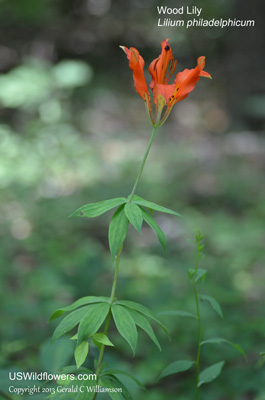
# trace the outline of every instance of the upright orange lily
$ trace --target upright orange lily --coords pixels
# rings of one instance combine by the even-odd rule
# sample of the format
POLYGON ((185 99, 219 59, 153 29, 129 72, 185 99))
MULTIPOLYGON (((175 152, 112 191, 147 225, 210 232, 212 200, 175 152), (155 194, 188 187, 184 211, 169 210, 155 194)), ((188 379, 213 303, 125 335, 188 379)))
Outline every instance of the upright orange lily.
POLYGON ((151 103, 150 96, 144 74, 144 65, 145 63, 138 50, 132 47, 129 49, 123 46, 120 46, 126 54, 129 61, 129 66, 133 73, 134 84, 137 92, 143 99, 147 107, 147 112, 153 126, 161 126, 167 118, 174 104, 186 98, 190 92, 194 89, 196 84, 201 77, 211 78, 211 75, 203 70, 205 66, 205 56, 198 57, 197 66, 193 69, 186 69, 182 72, 177 73, 174 83, 170 85, 169 81, 176 69, 177 61, 174 60, 171 48, 168 42, 169 38, 161 42, 162 51, 158 58, 152 61, 148 69, 152 79, 150 85, 153 94, 155 107, 155 118, 152 117, 151 103), (160 117, 165 106, 167 107, 162 117, 160 117))

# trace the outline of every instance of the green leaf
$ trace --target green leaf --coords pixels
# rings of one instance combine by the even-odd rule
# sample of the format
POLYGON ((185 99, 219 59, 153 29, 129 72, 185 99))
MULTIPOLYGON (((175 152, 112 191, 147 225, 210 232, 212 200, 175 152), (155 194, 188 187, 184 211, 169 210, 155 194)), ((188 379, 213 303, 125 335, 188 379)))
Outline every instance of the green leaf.
POLYGON ((134 310, 130 309, 129 310, 129 311, 136 324, 137 325, 147 333, 147 334, 159 349, 161 352, 161 347, 157 338, 153 330, 151 325, 147 319, 142 315, 138 312, 134 310))
POLYGON ((65 386, 69 385, 70 382, 73 382, 73 379, 72 381, 70 375, 67 376, 64 376, 56 379, 56 384, 61 386, 65 386), (67 379, 64 379, 65 378, 67 379))
POLYGON ((147 316, 157 322, 162 328, 169 337, 169 334, 166 328, 165 327, 155 316, 148 308, 138 303, 131 301, 123 300, 119 300, 121 301, 117 301, 113 304, 118 304, 126 307, 127 308, 135 310, 142 314, 146 315, 147 316))
POLYGON ((260 356, 263 357, 265 356, 265 352, 260 352, 260 356))
POLYGON ((77 346, 85 340, 94 335, 100 327, 108 314, 110 309, 110 305, 106 303, 100 303, 93 305, 89 306, 89 308, 87 312, 83 317, 79 325, 78 332, 78 337, 77 346))
POLYGON ((138 196, 134 196, 133 201, 135 203, 141 206, 147 207, 149 209, 155 210, 160 212, 182 217, 180 214, 174 211, 146 200, 138 196))
POLYGON ((122 389, 122 397, 126 400, 133 400, 133 399, 129 391, 125 385, 114 375, 105 375, 103 378, 104 381, 108 380, 109 382, 107 385, 107 387, 111 387, 119 389, 122 389))
MULTIPOLYGON (((96 381, 96 374, 87 368, 83 367, 77 368, 77 366, 75 365, 69 365, 71 366, 64 367, 60 369, 59 374, 58 372, 57 374, 58 370, 56 371, 57 375, 56 381, 57 385, 67 386, 70 382, 72 386, 73 385, 73 383, 75 384, 78 380, 79 385, 80 384, 80 380, 75 379, 77 378, 76 376, 74 380, 70 378, 74 375, 79 375, 79 379, 80 378, 82 377, 80 376, 86 374, 91 375, 91 379, 89 379, 90 384, 93 376, 95 378, 94 381, 96 381)), ((88 383, 87 379, 86 381, 86 385, 88 383)))
POLYGON ((219 376, 225 363, 224 361, 221 361, 207 368, 203 371, 201 372, 199 376, 199 381, 198 386, 199 388, 202 384, 211 382, 212 381, 219 376))
POLYGON ((111 300, 107 297, 87 296, 82 298, 81 298, 76 301, 70 305, 69 306, 63 307, 54 311, 49 320, 50 321, 59 317, 65 313, 69 311, 71 311, 78 308, 79 307, 87 304, 91 304, 95 303, 104 302, 109 303, 109 300, 111 300))
POLYGON ((52 342, 53 342, 71 330, 81 321, 84 316, 88 311, 88 309, 92 306, 86 306, 72 312, 63 318, 63 319, 59 324, 55 330, 52 337, 52 342))
POLYGON ((105 334, 101 333, 98 333, 94 334, 92 339, 98 343, 103 344, 107 346, 114 346, 113 344, 105 334))
POLYGON ((116 212, 114 214, 111 220, 109 227, 109 245, 112 257, 112 259, 114 259, 124 241, 126 237, 129 222, 125 214, 124 210, 124 206, 120 206, 116 212))
POLYGON ((200 230, 197 230, 197 234, 195 236, 196 242, 198 245, 203 238, 204 240, 204 235, 201 234, 200 230))
POLYGON ((208 301, 213 309, 223 320, 223 315, 222 310, 219 304, 213 297, 206 295, 199 295, 200 299, 204 301, 208 301))
POLYGON ((141 236, 141 231, 143 220, 143 215, 141 209, 137 204, 133 203, 126 203, 124 208, 125 212, 126 215, 128 219, 133 226, 139 233, 141 236))
POLYGON ((95 203, 91 203, 83 206, 78 209, 72 214, 71 213, 70 217, 87 217, 89 218, 96 217, 122 204, 126 203, 126 198, 120 197, 121 198, 116 198, 102 201, 95 203))
POLYGON ((195 362, 194 361, 186 360, 182 360, 180 361, 176 361, 172 363, 166 367, 159 377, 158 379, 160 379, 166 376, 181 372, 185 371, 191 368, 194 363, 195 365, 195 362))
POLYGON ((136 378, 132 375, 130 373, 123 371, 125 370, 115 369, 110 369, 108 368, 102 371, 102 375, 123 375, 128 377, 134 381, 138 386, 144 390, 146 390, 145 386, 136 378))
MULTIPOLYGON (((196 277, 196 283, 199 279, 203 279, 201 280, 204 281, 208 272, 207 270, 198 268, 197 270, 196 277)), ((196 270, 191 268, 191 269, 188 270, 188 274, 189 274, 190 281, 192 281, 193 277, 195 274, 196 270)))
POLYGON ((70 340, 77 340, 78 338, 77 332, 76 334, 71 337, 70 340))
POLYGON ((152 216, 149 214, 143 209, 142 210, 143 217, 145 221, 154 231, 157 235, 159 241, 165 252, 166 246, 166 237, 164 233, 159 226, 152 216))
POLYGON ((230 345, 235 348, 238 352, 242 354, 245 358, 247 361, 247 356, 245 352, 243 350, 240 345, 236 344, 233 343, 225 339, 221 338, 211 338, 206 340, 205 340, 201 342, 201 345, 206 344, 212 344, 210 343, 217 344, 226 343, 230 345))
POLYGON ((120 305, 114 304, 111 309, 115 324, 120 335, 127 341, 131 348, 134 356, 135 356, 136 348, 137 345, 138 335, 135 323, 133 319, 130 314, 126 308, 120 305))
POLYGON ((121 389, 120 393, 119 391, 108 391, 107 393, 109 397, 113 400, 132 400, 132 398, 126 387, 116 378, 117 377, 107 375, 105 376, 101 376, 100 378, 99 385, 103 386, 103 387, 112 389, 116 389, 120 388, 121 389), (125 397, 127 393, 128 397, 125 397))
POLYGON ((76 366, 77 365, 69 365, 71 366, 67 366, 60 369, 60 373, 63 374, 67 375, 72 374, 80 373, 89 374, 93 374, 92 370, 89 369, 84 367, 78 369, 76 366))
POLYGON ((89 347, 89 345, 87 341, 83 341, 80 345, 76 347, 74 354, 75 359, 77 368, 78 368, 84 363, 88 353, 89 347))
MULTIPOLYGON (((94 381, 93 383, 90 379, 89 383, 87 380, 84 380, 79 383, 78 384, 79 387, 83 386, 84 391, 79 391, 79 392, 73 400, 91 400, 93 399, 95 395, 96 387, 97 383, 94 381)), ((73 385, 73 382, 70 384, 73 385)))
POLYGON ((178 310, 171 310, 163 312, 162 312, 156 315, 160 316, 163 315, 174 316, 189 317, 197 319, 197 317, 196 315, 189 312, 178 310))

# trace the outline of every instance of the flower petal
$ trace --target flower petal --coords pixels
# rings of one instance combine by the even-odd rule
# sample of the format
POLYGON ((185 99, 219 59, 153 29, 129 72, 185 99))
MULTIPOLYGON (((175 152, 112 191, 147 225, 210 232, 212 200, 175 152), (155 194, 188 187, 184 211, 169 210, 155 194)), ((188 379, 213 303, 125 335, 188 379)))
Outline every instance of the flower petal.
POLYGON ((176 76, 176 78, 174 82, 175 83, 174 102, 174 103, 177 101, 182 100, 194 89, 196 84, 199 80, 201 76, 203 77, 207 77, 211 78, 210 74, 204 71, 202 71, 205 65, 205 56, 204 58, 203 56, 198 58, 197 63, 197 67, 193 69, 186 69, 182 72, 179 72, 176 76))
POLYGON ((166 99, 166 100, 167 105, 170 99, 173 95, 174 94, 176 85, 174 84, 169 84, 171 85, 165 84, 157 84, 155 89, 154 92, 154 98, 155 100, 159 93, 161 95, 166 99))
POLYGON ((148 70, 152 77, 152 80, 150 84, 150 88, 153 89, 157 83, 162 84, 164 83, 166 78, 168 67, 171 62, 172 58, 174 61, 171 48, 168 42, 169 39, 165 39, 167 40, 162 41, 161 46, 162 50, 160 56, 154 60, 152 62, 150 65, 148 70))
POLYGON ((201 77, 205 77, 211 79, 212 79, 211 75, 205 71, 201 71, 200 76, 201 77))
POLYGON ((130 49, 126 48, 128 47, 120 46, 126 54, 129 61, 129 66, 130 68, 133 72, 133 76, 135 88, 137 92, 144 100, 145 102, 146 100, 147 96, 149 100, 150 94, 149 94, 144 74, 144 64, 145 64, 143 59, 140 55, 137 49, 136 49, 132 47, 130 49))

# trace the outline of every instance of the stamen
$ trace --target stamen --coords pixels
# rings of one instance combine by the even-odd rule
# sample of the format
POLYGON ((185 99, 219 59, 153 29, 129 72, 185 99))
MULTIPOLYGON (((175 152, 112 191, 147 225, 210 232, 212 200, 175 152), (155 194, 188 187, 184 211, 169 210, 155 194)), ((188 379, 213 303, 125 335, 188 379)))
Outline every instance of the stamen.
POLYGON ((178 62, 173 59, 175 58, 172 58, 170 66, 166 79, 165 78, 166 83, 168 83, 175 71, 177 63, 178 62))
POLYGON ((175 62, 173 58, 174 63, 171 74, 170 79, 171 77, 174 73, 177 65, 177 59, 175 62))
POLYGON ((159 58, 155 60, 154 67, 153 68, 155 72, 156 68, 156 67, 159 60, 159 58))
POLYGON ((156 81, 158 81, 157 65, 157 64, 159 60, 159 59, 160 58, 156 59, 153 67, 153 70, 156 76, 156 81))
POLYGON ((174 61, 174 59, 172 59, 170 63, 170 65, 168 69, 168 71, 165 77, 165 83, 168 83, 170 78, 172 75, 171 73, 172 65, 174 61))

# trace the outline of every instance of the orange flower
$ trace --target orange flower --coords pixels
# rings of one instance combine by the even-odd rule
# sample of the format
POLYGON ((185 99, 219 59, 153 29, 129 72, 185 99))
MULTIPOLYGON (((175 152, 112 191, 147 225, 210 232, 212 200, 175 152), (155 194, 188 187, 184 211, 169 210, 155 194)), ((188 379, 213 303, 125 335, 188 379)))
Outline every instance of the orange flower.
POLYGON ((199 57, 197 61, 197 66, 193 69, 185 69, 184 71, 177 74, 173 84, 169 84, 170 79, 174 73, 177 63, 173 58, 172 51, 167 39, 161 43, 162 51, 159 57, 152 61, 149 67, 149 72, 152 78, 150 85, 153 94, 156 111, 155 119, 153 119, 151 111, 151 101, 144 74, 144 61, 137 49, 120 46, 126 54, 129 61, 129 66, 133 73, 134 84, 137 92, 142 97, 146 104, 149 117, 153 126, 161 126, 167 118, 173 106, 179 101, 185 99, 190 92, 194 89, 196 84, 201 77, 211 78, 211 75, 203 70, 205 65, 205 57, 199 57), (167 107, 162 118, 160 117, 165 106, 167 107))

